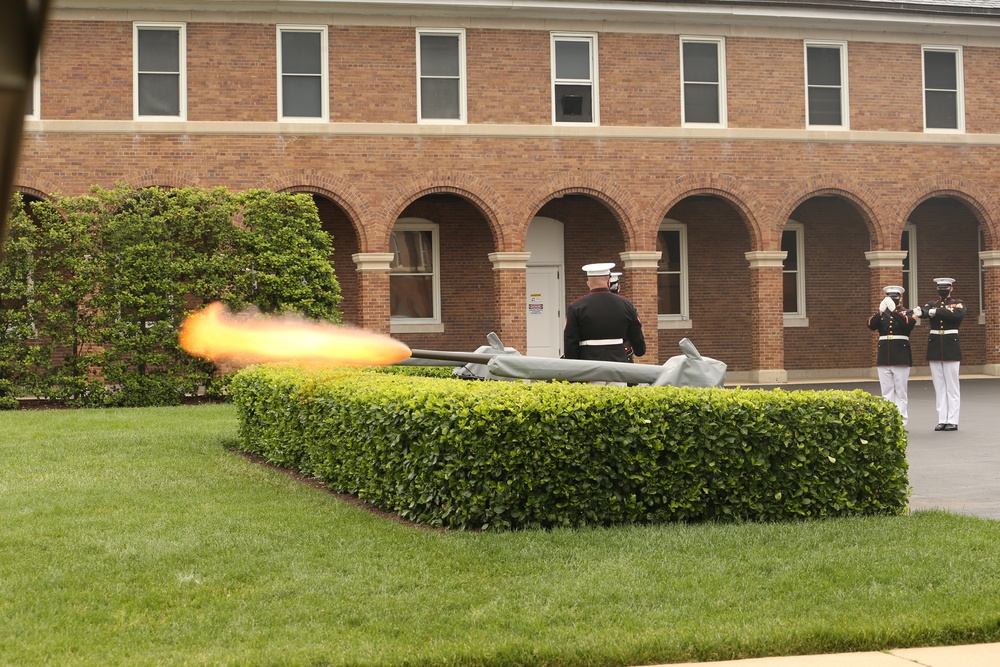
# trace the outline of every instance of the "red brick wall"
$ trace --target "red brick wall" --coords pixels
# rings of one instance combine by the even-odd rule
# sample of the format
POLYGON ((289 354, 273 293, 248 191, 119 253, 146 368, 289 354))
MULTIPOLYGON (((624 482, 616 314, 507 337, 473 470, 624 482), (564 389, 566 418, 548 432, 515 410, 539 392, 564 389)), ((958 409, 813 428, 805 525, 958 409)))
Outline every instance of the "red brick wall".
MULTIPOLYGON (((192 121, 206 121, 215 120, 273 122, 278 120, 276 27, 272 25, 216 23, 192 23, 186 25, 187 55, 188 119, 192 121), (202 48, 205 43, 213 45, 211 49, 202 48)), ((131 59, 122 66, 127 71, 131 66, 131 59)), ((125 44, 132 43, 130 35, 125 44)))
POLYGON ((43 118, 74 120, 131 120, 133 116, 132 24, 123 22, 85 21, 52 21, 47 25, 40 70, 41 82, 40 110, 43 118))
POLYGON ((329 34, 330 64, 330 122, 407 123, 416 122, 416 44, 415 29, 379 27, 352 26, 348 27, 330 27, 329 34))
POLYGON ((466 33, 468 114, 469 123, 506 123, 547 124, 551 122, 551 62, 549 33, 536 31, 509 31, 494 29, 468 29, 466 33))
POLYGON ((851 129, 862 131, 896 131, 923 132, 922 70, 920 46, 915 44, 889 44, 866 42, 849 42, 848 47, 849 94, 851 113, 851 129))
POLYGON ((804 48, 802 40, 769 39, 730 37, 726 43, 729 126, 735 128, 770 127, 805 128, 804 48))

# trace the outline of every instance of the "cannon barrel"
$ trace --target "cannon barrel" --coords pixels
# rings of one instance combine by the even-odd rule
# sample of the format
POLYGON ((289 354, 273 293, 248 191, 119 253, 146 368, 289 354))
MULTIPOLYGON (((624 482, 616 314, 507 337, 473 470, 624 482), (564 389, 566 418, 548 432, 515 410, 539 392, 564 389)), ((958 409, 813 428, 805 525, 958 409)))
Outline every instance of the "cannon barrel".
POLYGON ((469 363, 482 364, 486 364, 497 355, 485 353, 477 353, 446 351, 411 349, 411 359, 419 359, 455 362, 455 365, 463 365, 469 363))

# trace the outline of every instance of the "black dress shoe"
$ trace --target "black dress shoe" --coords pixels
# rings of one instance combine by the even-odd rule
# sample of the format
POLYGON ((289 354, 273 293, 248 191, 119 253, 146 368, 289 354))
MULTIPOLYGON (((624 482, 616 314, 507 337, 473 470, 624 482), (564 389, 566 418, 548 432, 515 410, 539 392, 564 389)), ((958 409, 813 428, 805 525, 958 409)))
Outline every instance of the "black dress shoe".
POLYGON ((958 429, 958 425, 956 424, 952 424, 948 423, 950 424, 944 424, 944 426, 943 430, 946 431, 957 431, 958 429))
POLYGON ((944 431, 948 425, 944 423, 940 423, 935 426, 934 430, 937 431, 944 431))

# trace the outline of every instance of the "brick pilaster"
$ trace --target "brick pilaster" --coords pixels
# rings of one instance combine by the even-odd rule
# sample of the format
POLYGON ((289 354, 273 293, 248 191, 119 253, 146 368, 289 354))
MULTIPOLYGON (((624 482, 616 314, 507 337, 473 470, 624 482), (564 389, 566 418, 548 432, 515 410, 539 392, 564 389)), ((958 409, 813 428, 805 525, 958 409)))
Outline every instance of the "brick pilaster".
POLYGON ((622 294, 634 304, 638 312, 640 320, 643 324, 643 332, 647 347, 646 355, 636 359, 639 363, 652 364, 662 364, 666 359, 660 359, 659 354, 657 276, 657 266, 662 253, 658 251, 626 251, 619 254, 627 277, 623 282, 622 294))
POLYGON ((527 350, 526 292, 526 266, 531 252, 495 252, 487 254, 494 270, 494 301, 499 329, 497 333, 504 346, 514 348, 525 354, 527 350))
POLYGON ((783 264, 787 253, 783 251, 753 251, 745 253, 750 269, 750 293, 752 306, 750 339, 751 349, 751 376, 753 381, 761 383, 782 383, 787 381, 787 372, 784 368, 783 264))
POLYGON ((385 334, 390 334, 390 310, 389 279, 390 263, 394 256, 392 253, 356 253, 352 255, 358 275, 358 296, 360 303, 358 318, 360 326, 369 331, 385 334))
POLYGON ((984 282, 985 338, 985 360, 983 373, 991 375, 1000 375, 1000 250, 991 250, 978 253, 983 264, 984 282))

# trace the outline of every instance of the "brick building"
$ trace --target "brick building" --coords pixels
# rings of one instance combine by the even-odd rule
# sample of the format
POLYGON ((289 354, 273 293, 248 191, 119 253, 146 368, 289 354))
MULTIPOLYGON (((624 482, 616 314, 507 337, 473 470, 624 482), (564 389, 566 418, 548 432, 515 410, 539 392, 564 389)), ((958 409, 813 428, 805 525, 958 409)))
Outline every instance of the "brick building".
MULTIPOLYGON (((414 347, 472 350, 492 331, 521 352, 558 356, 565 304, 586 291, 580 265, 613 260, 624 270, 623 291, 641 311, 653 363, 675 355, 679 338, 689 337, 703 354, 728 362, 730 380, 772 382, 811 376, 873 374, 876 342, 865 324, 887 283, 903 283, 911 306, 934 295, 932 278, 950 275, 970 311, 962 328, 965 371, 1000 374, 1000 81, 1000 1, 952 0, 787 2, 505 1, 183 0, 54 0, 14 186, 28 197, 80 194, 95 185, 260 187, 313 194, 333 241, 346 321, 391 334, 414 347)), ((921 327, 914 336, 915 376, 926 372, 921 327)))

